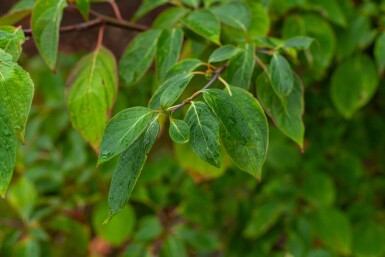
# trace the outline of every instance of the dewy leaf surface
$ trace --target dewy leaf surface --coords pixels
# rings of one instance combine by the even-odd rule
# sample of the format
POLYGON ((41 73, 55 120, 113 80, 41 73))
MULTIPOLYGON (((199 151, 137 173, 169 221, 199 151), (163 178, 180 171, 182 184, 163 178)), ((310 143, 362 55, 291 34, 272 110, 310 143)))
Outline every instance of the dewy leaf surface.
POLYGON ((118 80, 116 71, 117 67, 115 59, 112 53, 104 47, 100 47, 92 53, 82 58, 76 65, 71 73, 68 81, 69 89, 67 101, 71 122, 73 126, 92 147, 96 151, 98 151, 103 134, 104 129, 108 119, 110 111, 114 103, 116 97, 118 80))
POLYGON ((219 62, 227 60, 233 57, 242 51, 240 49, 235 47, 232 45, 226 45, 217 49, 210 55, 209 60, 210 63, 215 62, 219 62))
POLYGON ((17 139, 15 135, 10 117, 6 108, 0 102, 0 196, 4 197, 11 180, 14 168, 16 164, 17 143, 17 139))
POLYGON ((122 79, 126 85, 130 85, 134 84, 140 80, 149 68, 155 56, 156 52, 158 39, 161 32, 160 30, 149 30, 138 35, 133 39, 125 51, 120 61, 119 66, 119 74, 122 79))
POLYGON ((194 76, 191 74, 185 74, 181 74, 171 78, 165 82, 166 86, 163 93, 162 94, 160 99, 160 103, 163 108, 167 108, 171 106, 176 102, 186 88, 188 84, 194 76))
POLYGON ((32 12, 32 16, 31 20, 33 37, 36 43, 38 49, 44 60, 52 71, 55 69, 59 42, 59 29, 62 18, 64 8, 68 5, 65 0, 37 0, 32 12))
POLYGON ((111 183, 108 202, 110 211, 106 221, 110 220, 115 215, 121 211, 127 203, 147 158, 148 153, 152 147, 156 139, 160 129, 157 116, 153 116, 144 133, 127 149, 121 155, 114 173, 111 183))
POLYGON ((98 164, 104 163, 124 151, 134 143, 136 139, 140 137, 143 133, 151 119, 153 118, 154 114, 150 109, 143 107, 133 107, 124 110, 120 112, 111 119, 108 123, 106 127, 102 141, 99 155, 98 164))
POLYGON ((293 72, 288 62, 284 57, 277 53, 272 56, 269 68, 269 71, 273 88, 279 97, 284 97, 288 96, 293 88, 294 80, 293 72))
POLYGON ((248 126, 242 113, 233 99, 230 95, 218 89, 208 89, 203 92, 204 99, 210 108, 214 113, 221 123, 232 137, 240 143, 244 145, 246 144, 250 138, 250 134, 248 126))
POLYGON ((227 152, 238 167, 246 172, 259 179, 261 178, 262 168, 267 156, 269 133, 268 123, 264 112, 258 101, 247 91, 241 88, 235 87, 231 87, 232 97, 239 108, 245 119, 250 133, 250 137, 246 145, 239 144, 239 142, 232 137, 226 129, 221 128, 220 131, 221 140, 227 152))
POLYGON ((255 65, 254 52, 255 54, 255 46, 252 44, 247 44, 243 46, 241 53, 237 54, 237 55, 230 59, 228 67, 226 70, 226 81, 231 85, 239 87, 246 89, 250 89, 250 84, 254 69, 255 65))
POLYGON ((34 90, 34 85, 28 73, 21 68, 18 64, 14 63, 11 56, 0 49, 0 103, 7 109, 16 134, 23 143, 24 141, 25 127, 31 106, 34 90))
POLYGON ((203 160, 216 167, 220 167, 221 157, 219 142, 219 124, 217 119, 210 109, 205 103, 201 102, 196 102, 192 101, 190 106, 185 117, 185 122, 189 125, 190 129, 190 145, 193 151, 203 160))
POLYGON ((0 48, 12 56, 14 62, 16 62, 18 59, 22 51, 22 45, 25 41, 24 33, 23 32, 20 26, 16 28, 12 26, 0 26, 0 48))
POLYGON ((331 89, 331 94, 333 102, 337 110, 347 119, 351 118, 355 112, 368 103, 374 94, 378 86, 378 78, 375 66, 371 59, 365 55, 358 55, 347 60, 338 67, 334 72, 332 76, 331 89))
POLYGON ((185 121, 172 118, 173 117, 170 117, 170 121, 169 134, 171 139, 175 142, 179 144, 183 144, 188 142, 190 138, 190 129, 188 125, 185 121))
POLYGON ((286 135, 295 142, 302 148, 303 147, 304 133, 305 130, 302 117, 304 111, 303 88, 302 82, 296 77, 294 77, 294 86, 290 94, 284 98, 284 102, 286 102, 286 109, 281 99, 276 95, 266 74, 265 73, 260 75, 257 81, 257 88, 258 96, 264 108, 268 114, 273 120, 277 127, 286 135))
POLYGON ((251 14, 248 6, 245 4, 241 2, 232 2, 227 4, 212 8, 213 13, 218 16, 223 23, 230 26, 235 28, 240 29, 246 32, 250 26, 251 22, 251 14))
POLYGON ((216 16, 211 12, 207 10, 200 10, 192 12, 184 21, 184 24, 190 29, 199 35, 217 44, 221 43, 220 42, 220 24, 216 16))
POLYGON ((183 31, 180 29, 164 29, 162 33, 159 38, 157 50, 156 63, 158 78, 161 82, 164 80, 170 68, 176 63, 179 58, 183 42, 183 31))

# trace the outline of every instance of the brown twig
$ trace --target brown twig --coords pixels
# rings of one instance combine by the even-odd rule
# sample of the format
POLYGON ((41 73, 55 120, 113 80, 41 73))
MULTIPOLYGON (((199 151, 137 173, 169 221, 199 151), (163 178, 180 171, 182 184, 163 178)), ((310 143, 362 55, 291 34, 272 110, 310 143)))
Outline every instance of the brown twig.
MULTIPOLYGON (((91 14, 97 17, 95 19, 77 24, 72 25, 64 26, 59 29, 60 34, 77 31, 87 30, 104 25, 116 27, 129 30, 138 31, 145 31, 149 29, 149 27, 145 25, 137 24, 133 23, 123 20, 119 20, 115 18, 103 15, 95 11, 91 10, 91 14)), ((32 29, 24 29, 25 36, 32 36, 32 29)))
POLYGON ((171 107, 166 110, 173 112, 174 112, 184 107, 186 104, 190 102, 202 93, 202 91, 203 91, 211 86, 219 77, 222 71, 225 69, 226 65, 226 64, 222 66, 215 71, 213 76, 207 84, 201 89, 188 98, 183 101, 182 103, 171 107))

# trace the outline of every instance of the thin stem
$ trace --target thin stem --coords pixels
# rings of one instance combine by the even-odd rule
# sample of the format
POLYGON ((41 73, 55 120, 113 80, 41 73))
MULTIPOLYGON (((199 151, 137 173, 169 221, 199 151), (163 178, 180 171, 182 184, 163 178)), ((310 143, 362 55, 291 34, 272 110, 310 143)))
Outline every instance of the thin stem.
POLYGON ((196 75, 207 75, 207 73, 206 72, 198 71, 194 71, 196 72, 192 72, 191 74, 196 75))
POLYGON ((104 34, 105 26, 103 26, 105 25, 101 26, 99 31, 97 44, 96 49, 97 49, 102 45, 104 34))
POLYGON ((258 56, 259 55, 255 55, 255 59, 259 65, 264 71, 268 76, 269 74, 269 73, 266 66, 258 56))
POLYGON ((218 79, 222 84, 224 84, 229 93, 230 96, 232 96, 232 92, 231 91, 230 86, 220 75, 218 79))
POLYGON ((122 21, 123 19, 122 17, 118 6, 114 0, 110 0, 109 2, 113 9, 116 16, 118 20, 122 21))
POLYGON ((210 80, 203 88, 196 92, 191 96, 183 101, 182 103, 168 108, 167 111, 171 111, 171 113, 172 113, 182 108, 188 103, 190 102, 198 96, 206 89, 207 89, 214 84, 214 83, 219 77, 221 73, 224 69, 226 66, 226 64, 222 66, 215 71, 213 76, 210 80))
MULTIPOLYGON (((149 27, 145 25, 137 24, 133 23, 123 20, 119 20, 115 18, 103 15, 95 11, 91 10, 91 14, 92 14, 98 18, 92 20, 72 25, 64 26, 59 29, 60 34, 77 31, 82 31, 87 30, 104 25, 116 27, 128 30, 139 31, 145 31, 149 29, 149 27)), ((24 29, 23 31, 27 37, 33 36, 31 29, 24 29)))

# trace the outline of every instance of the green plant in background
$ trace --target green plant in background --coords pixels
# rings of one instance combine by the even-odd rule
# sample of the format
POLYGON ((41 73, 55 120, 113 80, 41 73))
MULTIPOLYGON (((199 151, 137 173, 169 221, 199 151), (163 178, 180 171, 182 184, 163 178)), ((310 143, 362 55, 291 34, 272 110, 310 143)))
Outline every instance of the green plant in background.
POLYGON ((124 20, 115 1, 21 0, 0 19, 0 193, 6 199, 0 203, 4 229, 0 234, 0 256, 11 256, 102 256, 356 256, 385 256, 384 197, 385 187, 383 159, 385 142, 383 113, 385 106, 380 100, 385 90, 380 86, 385 65, 385 38, 384 33, 385 1, 315 0, 300 1, 162 0, 143 0, 130 21, 124 20), (99 35, 93 51, 82 55, 63 56, 58 54, 60 33, 87 30, 99 27, 99 35), (118 27, 135 36, 118 62, 112 52, 103 45, 105 32, 110 27, 118 27), (41 57, 24 57, 21 50, 26 39, 33 38, 41 57), (79 12, 84 19, 82 23, 64 26, 60 23, 67 10, 79 12), (93 2, 109 2, 117 18, 96 12, 90 7, 93 2), (139 21, 155 9, 160 10, 151 26, 141 25, 139 21), (30 15, 31 29, 15 25, 30 15), (7 193, 15 167, 18 174, 7 193), (54 244, 63 249, 56 253, 54 244), (108 192, 108 204, 103 201, 108 192), (19 148, 19 141, 26 144, 19 148))

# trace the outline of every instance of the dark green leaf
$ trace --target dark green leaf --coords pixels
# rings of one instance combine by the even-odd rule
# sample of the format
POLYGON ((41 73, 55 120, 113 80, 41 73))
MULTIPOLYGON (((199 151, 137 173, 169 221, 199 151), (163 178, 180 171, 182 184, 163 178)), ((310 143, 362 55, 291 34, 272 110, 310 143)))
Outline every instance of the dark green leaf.
POLYGON ((99 155, 98 164, 104 163, 124 151, 134 143, 144 132, 146 128, 155 115, 150 109, 143 107, 133 107, 124 110, 120 112, 111 119, 108 123, 104 132, 99 155))
POLYGON ((127 203, 132 192, 139 177, 146 160, 148 152, 150 151, 156 139, 160 129, 157 116, 152 116, 152 117, 144 133, 122 153, 112 179, 109 194, 109 214, 106 220, 107 223, 111 218, 122 210, 127 203))
POLYGON ((158 42, 157 52, 156 59, 158 79, 163 82, 167 73, 172 66, 176 63, 179 58, 183 42, 183 31, 180 29, 165 29, 160 36, 158 42))
POLYGON ((186 122, 185 122, 182 120, 174 119, 170 117, 170 123, 169 134, 171 139, 175 142, 179 144, 183 144, 188 142, 190 137, 190 129, 186 122))
POLYGON ((130 44, 125 51, 120 61, 119 66, 119 74, 122 79, 126 85, 130 85, 134 84, 140 80, 149 68, 153 60, 156 53, 156 48, 158 39, 161 31, 157 30, 150 30, 140 34, 133 39, 130 44))
POLYGON ((7 110, 13 125, 16 134, 23 143, 24 141, 25 128, 29 112, 31 107, 34 90, 34 86, 29 74, 25 71, 12 60, 12 56, 0 49, 0 102, 7 110))
POLYGON ((277 53, 275 54, 274 54, 271 60, 269 68, 269 72, 271 79, 273 88, 276 93, 279 97, 285 97, 289 95, 293 88, 294 81, 293 72, 288 62, 284 57, 277 53))
POLYGON ((269 15, 265 7, 260 3, 258 2, 252 1, 248 3, 250 7, 251 17, 251 23, 248 31, 249 37, 254 38, 262 36, 267 36, 268 33, 270 29, 270 20, 269 15))
POLYGON ((333 102, 337 110, 347 119, 351 118, 355 112, 368 103, 376 91, 378 84, 378 79, 375 66, 369 57, 365 55, 357 55, 341 64, 334 72, 332 76, 331 89, 331 94, 333 102))
POLYGON ((227 60, 233 57, 242 51, 240 49, 235 47, 232 45, 226 45, 219 48, 218 48, 210 55, 209 60, 210 63, 217 62, 219 62, 227 60))
POLYGON ((221 123, 227 131, 232 137, 243 145, 246 145, 250 138, 250 132, 248 126, 244 117, 242 113, 233 99, 230 95, 218 89, 208 89, 203 92, 204 99, 208 105, 217 117, 221 123))
POLYGON ((250 26, 251 22, 251 15, 249 7, 245 4, 241 2, 230 2, 230 3, 222 5, 212 8, 213 13, 218 16, 223 23, 230 26, 235 28, 240 29, 246 32, 250 26))
POLYGON ((255 63, 254 55, 255 51, 255 46, 251 44, 246 44, 243 48, 241 52, 230 60, 229 65, 227 69, 226 76, 226 80, 229 84, 246 89, 250 89, 250 84, 254 69, 255 63))
POLYGON ((217 44, 220 44, 220 24, 216 16, 211 12, 207 10, 200 10, 193 12, 183 21, 186 26, 193 31, 199 35, 217 44))
POLYGON ((309 5, 313 8, 317 9, 321 12, 323 16, 325 16, 330 20, 336 24, 342 26, 346 26, 346 18, 344 12, 344 11, 341 7, 338 1, 330 0, 309 0, 309 5))
POLYGON ((265 114, 262 108, 256 99, 250 93, 243 89, 236 87, 231 87, 232 97, 243 115, 250 131, 250 137, 246 145, 242 145, 229 134, 225 129, 221 128, 220 133, 222 142, 227 152, 238 167, 259 179, 261 178, 262 167, 266 159, 268 147, 269 128, 265 114))
POLYGON ((380 222, 376 222, 372 220, 367 220, 357 225, 354 230, 353 234, 354 238, 352 246, 355 256, 366 257, 383 256, 385 253, 385 245, 382 243, 385 242, 385 230, 383 224, 380 222))
POLYGON ((275 93, 272 87, 269 79, 266 74, 261 74, 257 81, 257 86, 258 96, 264 108, 279 129, 302 148, 304 139, 304 125, 302 120, 302 116, 304 111, 303 88, 302 82, 296 77, 294 77, 294 86, 291 93, 282 101, 275 93), (286 106, 282 105, 285 101, 286 106))
POLYGON ((181 0, 183 4, 184 4, 190 7, 194 8, 198 8, 200 4, 201 0, 181 0))
POLYGON ((385 70, 385 32, 384 32, 380 34, 376 40, 374 50, 374 55, 379 73, 383 73, 385 70))
POLYGON ((179 7, 173 7, 163 11, 156 19, 153 24, 153 28, 168 29, 174 27, 183 17, 189 13, 188 9, 183 8, 179 7))
POLYGON ((90 0, 76 0, 77 7, 80 12, 82 15, 84 19, 88 20, 89 16, 90 8, 90 0))
POLYGON ((342 213, 335 209, 325 208, 318 211, 315 216, 314 221, 314 225, 316 229, 318 235, 321 240, 328 246, 332 249, 339 252, 343 255, 348 255, 350 252, 351 243, 352 239, 352 233, 350 223, 348 218, 342 213))
POLYGON ((187 252, 186 247, 181 239, 176 237, 177 236, 171 236, 167 238, 162 246, 161 251, 161 253, 160 257, 188 257, 188 253, 187 252))
POLYGON ((193 75, 189 74, 181 74, 167 80, 164 82, 165 86, 161 85, 160 88, 165 88, 160 98, 160 103, 163 108, 167 108, 171 106, 176 102, 183 92, 193 77, 193 75))
POLYGON ((185 120, 190 127, 190 145, 193 151, 203 160, 207 162, 216 167, 220 167, 221 157, 219 142, 219 125, 218 121, 215 116, 210 109, 205 103, 201 102, 191 102, 191 105, 187 112, 185 120))
POLYGON ((0 18, 0 25, 12 25, 20 21, 30 14, 32 11, 33 5, 34 7, 35 0, 22 0, 13 6, 9 12, 0 18))
POLYGON ((0 26, 0 48, 2 49, 13 57, 13 61, 16 62, 18 59, 22 51, 22 45, 25 41, 25 39, 23 31, 22 31, 21 27, 17 27, 17 28, 10 26, 0 26))
POLYGON ((295 36, 297 37, 293 37, 285 41, 283 47, 289 48, 293 48, 297 50, 304 50, 309 48, 314 41, 312 38, 304 36, 295 36))
POLYGON ((17 139, 15 135, 10 117, 6 108, 5 108, 0 101, 0 161, 0 196, 4 197, 11 180, 12 176, 16 163, 17 143, 17 139))
POLYGON ((71 122, 73 126, 94 149, 96 151, 98 151, 103 134, 104 129, 117 94, 117 85, 118 81, 116 71, 117 67, 115 59, 112 53, 104 47, 100 47, 92 53, 82 58, 76 65, 70 75, 68 81, 69 89, 67 101, 71 122))
POLYGON ((142 2, 139 8, 136 12, 133 18, 134 21, 138 20, 140 18, 154 9, 158 7, 167 3, 169 1, 167 0, 146 0, 142 2))
POLYGON ((29 221, 32 213, 37 201, 38 195, 37 189, 34 184, 31 180, 24 176, 15 181, 9 189, 7 195, 7 200, 12 207, 20 216, 25 222, 29 221))
POLYGON ((38 49, 44 60, 51 70, 55 70, 59 41, 59 29, 62 17, 63 11, 67 4, 65 0, 37 0, 32 12, 32 16, 31 20, 33 37, 36 43, 38 49))

